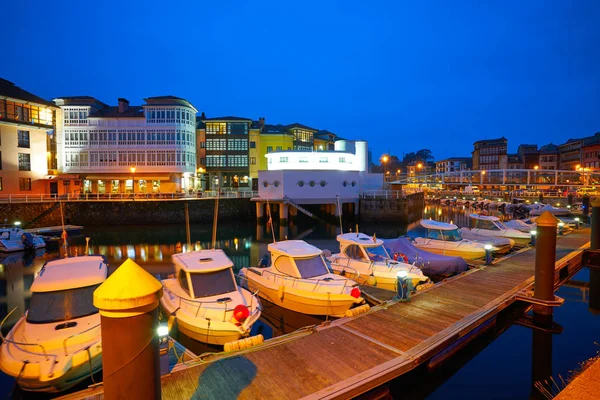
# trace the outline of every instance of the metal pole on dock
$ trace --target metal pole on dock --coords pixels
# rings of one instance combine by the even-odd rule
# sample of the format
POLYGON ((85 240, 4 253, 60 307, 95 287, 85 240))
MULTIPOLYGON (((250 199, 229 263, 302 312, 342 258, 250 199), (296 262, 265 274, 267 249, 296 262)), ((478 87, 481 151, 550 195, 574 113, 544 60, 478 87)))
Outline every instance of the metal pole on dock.
POLYGON ((591 226, 591 238, 590 249, 595 250, 600 249, 600 201, 596 200, 592 205, 592 213, 590 218, 591 226))
MULTIPOLYGON (((550 212, 546 211, 536 220, 537 230, 535 264, 534 298, 544 301, 550 301, 554 300, 554 285, 556 250, 556 238, 557 220, 550 212)), ((552 315, 552 307, 542 306, 534 306, 534 319, 537 323, 544 324, 551 323, 552 315)))
MULTIPOLYGON (((592 266, 590 267, 589 309, 595 314, 600 314, 600 268, 592 266)), ((593 202, 591 220, 591 237, 590 250, 600 250, 600 201, 593 202)))
POLYGON ((186 233, 187 247, 187 251, 191 251, 191 235, 190 231, 189 210, 188 203, 186 200, 185 205, 185 217, 186 233))
POLYGON ((92 304, 99 309, 101 320, 101 331, 103 351, 102 357, 104 386, 104 398, 109 399, 129 398, 134 399, 161 399, 161 390, 159 356, 158 313, 159 300, 163 293, 161 283, 130 259, 127 259, 115 272, 94 291, 92 304))
POLYGON ((585 223, 589 223, 590 202, 590 198, 589 195, 585 194, 582 199, 583 217, 583 222, 585 223))

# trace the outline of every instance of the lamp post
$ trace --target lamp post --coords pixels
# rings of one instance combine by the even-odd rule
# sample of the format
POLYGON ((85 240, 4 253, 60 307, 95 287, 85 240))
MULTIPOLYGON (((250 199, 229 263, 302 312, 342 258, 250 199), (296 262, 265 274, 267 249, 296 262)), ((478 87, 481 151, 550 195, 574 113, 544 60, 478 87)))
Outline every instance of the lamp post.
POLYGON ((135 175, 136 167, 131 165, 130 170, 132 174, 132 190, 133 200, 135 201, 135 175))
POLYGON ((385 183, 385 178, 387 174, 387 170, 386 165, 389 160, 389 156, 388 155, 384 155, 381 159, 381 160, 383 166, 384 180, 385 183))
POLYGON ((483 182, 484 176, 486 173, 486 171, 484 170, 482 170, 480 176, 480 184, 483 185, 483 182))

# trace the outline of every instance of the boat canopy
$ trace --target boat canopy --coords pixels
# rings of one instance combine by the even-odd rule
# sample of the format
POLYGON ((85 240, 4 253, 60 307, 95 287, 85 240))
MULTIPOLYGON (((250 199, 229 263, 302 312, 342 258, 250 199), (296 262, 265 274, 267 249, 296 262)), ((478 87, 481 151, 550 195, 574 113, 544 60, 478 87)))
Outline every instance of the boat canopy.
POLYGON ((100 284, 105 280, 108 274, 108 270, 106 260, 103 256, 81 256, 49 261, 44 265, 31 285, 31 292, 50 292, 87 287, 100 284))
POLYGON ((438 221, 430 220, 421 220, 421 225, 426 228, 428 229, 447 230, 457 230, 458 228, 456 225, 448 223, 438 221))
POLYGON ((268 244, 268 251, 280 255, 284 255, 295 258, 300 257, 312 257, 321 255, 322 251, 316 247, 309 244, 304 241, 300 240, 290 240, 268 244))
POLYGON ((378 239, 374 236, 369 236, 363 233, 345 233, 337 236, 337 240, 340 244, 345 245, 355 244, 360 245, 366 247, 376 247, 384 244, 383 240, 378 239))
POLYGON ((221 249, 215 249, 211 250, 202 250, 176 254, 172 255, 172 260, 176 267, 190 273, 207 273, 227 269, 233 267, 233 263, 221 249))

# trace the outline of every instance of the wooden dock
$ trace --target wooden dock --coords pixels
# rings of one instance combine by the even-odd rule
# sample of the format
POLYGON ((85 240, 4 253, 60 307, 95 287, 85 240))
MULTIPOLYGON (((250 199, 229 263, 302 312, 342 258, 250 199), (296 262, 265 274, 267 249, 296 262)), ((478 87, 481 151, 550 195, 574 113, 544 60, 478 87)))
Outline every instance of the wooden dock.
MULTIPOLYGON (((410 302, 386 302, 357 317, 340 319, 294 335, 272 339, 253 349, 232 354, 215 355, 174 369, 172 373, 162 378, 162 396, 166 399, 187 399, 194 398, 213 399, 234 398, 249 399, 262 398, 285 399, 310 398, 320 399, 347 398, 364 393, 409 371, 421 364, 445 357, 487 322, 493 320, 500 311, 518 300, 517 296, 533 285, 535 250, 527 249, 491 265, 472 270, 438 284, 413 296, 410 302)), ((589 246, 590 229, 582 229, 557 239, 556 284, 569 278, 581 268, 581 252, 589 246)), ((102 386, 64 397, 71 399, 102 399, 102 386)))

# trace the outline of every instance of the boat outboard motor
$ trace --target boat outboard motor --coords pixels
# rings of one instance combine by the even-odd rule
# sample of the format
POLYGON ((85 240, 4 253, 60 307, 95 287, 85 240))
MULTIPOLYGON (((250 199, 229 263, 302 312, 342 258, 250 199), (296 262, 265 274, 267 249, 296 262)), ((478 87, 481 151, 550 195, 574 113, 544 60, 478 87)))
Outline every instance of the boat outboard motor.
POLYGON ((21 237, 21 240, 25 250, 34 250, 34 239, 32 234, 28 232, 24 232, 21 237))

